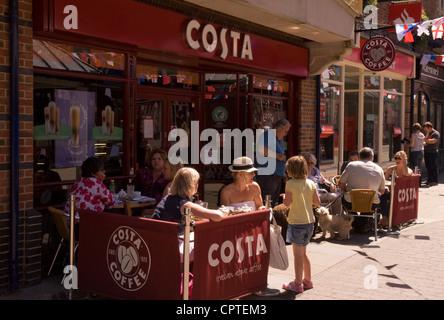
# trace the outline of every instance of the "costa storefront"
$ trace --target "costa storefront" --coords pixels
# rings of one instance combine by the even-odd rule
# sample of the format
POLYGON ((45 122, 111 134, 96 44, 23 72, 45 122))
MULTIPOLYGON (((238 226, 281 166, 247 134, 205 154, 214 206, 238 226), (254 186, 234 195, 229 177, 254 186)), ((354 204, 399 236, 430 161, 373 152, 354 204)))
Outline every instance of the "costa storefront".
MULTIPOLYGON (((145 165, 145 148, 170 150, 178 128, 188 133, 188 164, 197 167, 205 183, 201 183, 199 192, 205 197, 205 185, 227 182, 231 177, 227 168, 229 163, 222 162, 225 153, 233 159, 235 146, 224 139, 224 129, 254 129, 270 126, 280 118, 287 118, 292 122, 295 133, 298 121, 298 96, 299 80, 308 77, 308 50, 292 43, 280 41, 251 32, 254 28, 217 13, 199 12, 189 13, 163 9, 138 1, 49 1, 34 1, 34 36, 33 40, 34 88, 34 139, 35 161, 34 206, 38 209, 63 202, 66 189, 79 175, 79 168, 83 160, 95 154, 106 161, 107 182, 115 180, 117 188, 123 187, 134 170, 145 165), (192 144, 198 144, 199 151, 209 140, 200 136, 200 131, 211 128, 220 134, 220 163, 205 165, 192 154, 192 144)), ((296 134, 289 134, 285 145, 290 155, 298 150, 296 134)))
POLYGON ((366 146, 372 148, 375 153, 375 161, 381 163, 391 161, 395 153, 403 148, 401 142, 404 137, 409 135, 410 104, 411 84, 408 80, 414 77, 415 60, 414 56, 396 49, 394 57, 388 68, 381 71, 371 70, 365 67, 361 59, 362 48, 368 39, 361 39, 361 46, 352 50, 351 54, 345 57, 343 61, 334 64, 328 67, 321 75, 320 122, 321 130, 320 157, 324 168, 334 167, 346 160, 349 152, 366 146))

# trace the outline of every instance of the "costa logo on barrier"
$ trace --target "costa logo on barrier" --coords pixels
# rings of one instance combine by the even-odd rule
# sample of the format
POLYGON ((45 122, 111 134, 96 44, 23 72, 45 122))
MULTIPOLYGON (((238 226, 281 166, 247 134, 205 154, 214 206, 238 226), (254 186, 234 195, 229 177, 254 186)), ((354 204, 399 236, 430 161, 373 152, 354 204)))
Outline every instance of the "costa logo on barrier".
POLYGON ((148 246, 138 233, 130 227, 123 226, 116 229, 109 238, 107 250, 107 265, 112 278, 123 289, 129 291, 135 291, 140 289, 146 283, 150 271, 151 261, 150 252, 148 246))
POLYGON ((406 189, 402 189, 398 190, 398 202, 408 202, 412 200, 416 200, 417 198, 416 189, 414 188, 404 188, 406 189))
POLYGON ((229 240, 224 241, 220 246, 218 243, 212 243, 208 251, 208 262, 210 266, 215 267, 220 264, 220 259, 224 263, 229 263, 233 260, 236 251, 238 255, 238 259, 237 262, 240 263, 244 260, 246 253, 250 258, 254 255, 258 256, 263 253, 268 253, 263 235, 260 233, 255 236, 253 235, 239 238, 233 241, 229 240))

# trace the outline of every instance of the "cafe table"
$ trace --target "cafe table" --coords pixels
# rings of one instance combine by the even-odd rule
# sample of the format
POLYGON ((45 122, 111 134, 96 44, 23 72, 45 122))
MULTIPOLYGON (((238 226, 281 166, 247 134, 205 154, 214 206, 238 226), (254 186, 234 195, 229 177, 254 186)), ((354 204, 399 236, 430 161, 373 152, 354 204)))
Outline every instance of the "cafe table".
MULTIPOLYGON (((130 205, 132 209, 135 208, 139 208, 150 207, 156 204, 156 200, 153 198, 148 197, 144 196, 140 196, 142 197, 135 198, 131 200, 128 199, 127 201, 130 205)), ((123 202, 120 200, 116 200, 116 201, 113 207, 119 209, 123 209, 124 207, 123 202)))

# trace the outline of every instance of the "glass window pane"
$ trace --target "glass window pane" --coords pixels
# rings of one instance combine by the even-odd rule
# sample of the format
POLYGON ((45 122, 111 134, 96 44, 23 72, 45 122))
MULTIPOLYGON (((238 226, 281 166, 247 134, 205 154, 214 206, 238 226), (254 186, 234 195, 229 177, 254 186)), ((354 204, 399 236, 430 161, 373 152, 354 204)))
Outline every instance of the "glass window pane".
POLYGON ((320 120, 321 124, 320 148, 321 168, 325 166, 331 167, 333 163, 337 165, 338 159, 339 126, 339 114, 341 102, 341 86, 336 86, 331 84, 327 87, 324 87, 321 92, 320 108, 321 108, 320 120))
POLYGON ((136 68, 136 72, 137 76, 138 84, 142 85, 159 87, 170 88, 175 88, 191 90, 199 90, 199 74, 194 72, 187 71, 178 69, 167 68, 159 66, 154 66, 138 64, 136 68))
POLYGON ((357 129, 358 123, 358 114, 359 96, 358 92, 345 92, 344 113, 344 152, 343 156, 344 162, 348 157, 349 152, 357 149, 357 145, 358 133, 357 129))
POLYGON ((322 80, 326 80, 341 81, 341 68, 340 66, 332 65, 322 72, 321 77, 322 80))
POLYGON ((286 81, 264 77, 253 75, 253 92, 259 94, 274 96, 283 97, 289 97, 289 83, 286 81))
POLYGON ((287 114, 287 100, 281 100, 273 99, 258 97, 254 97, 253 102, 253 124, 258 128, 262 128, 267 126, 271 129, 278 120, 286 118, 287 114))
POLYGON ((345 89, 348 90, 359 89, 359 76, 350 76, 346 74, 345 79, 345 89))
POLYGON ((237 92, 237 74, 226 74, 206 73, 205 76, 205 89, 206 93, 205 98, 208 99, 223 99, 225 95, 231 94, 237 92))
MULTIPOLYGON (((378 144, 379 112, 379 93, 375 92, 364 92, 364 125, 363 146, 370 147, 373 151, 375 155, 375 162, 379 162, 378 148, 378 144)), ((388 155, 388 149, 387 152, 388 155)))
POLYGON ((384 101, 383 128, 383 150, 384 152, 380 160, 381 161, 388 161, 393 158, 395 153, 401 150, 401 140, 404 138, 401 133, 402 126, 401 125, 401 119, 399 115, 401 114, 401 108, 402 96, 389 93, 384 93, 384 101))
POLYGON ((76 46, 60 43, 33 39, 33 63, 35 67, 47 68, 68 71, 73 71, 90 73, 94 74, 109 75, 123 77, 125 68, 125 55, 122 53, 107 51, 93 48, 76 46))
MULTIPOLYGON (((104 161, 107 178, 122 175, 123 151, 123 84, 119 82, 103 81, 88 79, 34 75, 34 160, 35 169, 34 181, 36 185, 35 190, 35 206, 48 205, 60 203, 43 203, 44 198, 40 198, 42 190, 37 184, 42 183, 58 181, 71 181, 76 179, 81 175, 80 166, 85 159, 92 156, 97 156, 104 161)), ((63 200, 59 198, 50 201, 58 201, 63 200)), ((117 180, 115 186, 120 187, 117 180)))
POLYGON ((402 93, 403 91, 403 81, 389 78, 384 78, 384 88, 385 90, 394 92, 398 93, 402 93))
POLYGON ((364 89, 379 89, 380 87, 380 77, 378 76, 365 76, 364 79, 364 89))

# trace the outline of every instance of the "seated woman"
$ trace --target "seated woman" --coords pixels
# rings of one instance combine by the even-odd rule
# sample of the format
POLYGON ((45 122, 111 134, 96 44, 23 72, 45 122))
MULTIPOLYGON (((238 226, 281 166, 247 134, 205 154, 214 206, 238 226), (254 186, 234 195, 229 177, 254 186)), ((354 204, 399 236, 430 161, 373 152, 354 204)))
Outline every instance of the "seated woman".
MULTIPOLYGON (((76 211, 75 218, 77 221, 79 218, 77 211, 79 209, 90 210, 98 212, 102 212, 106 209, 109 209, 113 207, 115 200, 112 194, 103 183, 105 176, 104 164, 101 160, 95 157, 90 157, 84 161, 81 167, 81 177, 75 182, 71 188, 71 195, 75 195, 76 199, 74 207, 76 211)), ((69 201, 65 204, 64 213, 69 216, 70 205, 69 201)))
POLYGON ((157 149, 151 152, 149 166, 142 169, 139 169, 136 173, 136 177, 134 182, 136 190, 140 190, 142 195, 156 199, 156 205, 161 200, 165 187, 170 181, 165 178, 163 173, 165 160, 167 159, 167 153, 161 149, 157 149))
POLYGON ((151 218, 154 219, 179 223, 181 221, 185 208, 190 208, 193 215, 200 218, 209 219, 215 221, 221 221, 223 214, 218 210, 213 210, 205 208, 191 201, 192 196, 197 192, 200 175, 194 168, 184 167, 177 172, 173 180, 169 194, 161 200, 155 209, 151 218))
POLYGON ((220 205, 231 206, 236 210, 242 207, 246 204, 254 211, 264 208, 262 199, 260 186, 253 179, 257 170, 253 165, 253 161, 247 157, 235 158, 229 169, 232 173, 234 180, 235 181, 222 188, 220 195, 220 205))
POLYGON ((163 174, 165 179, 167 180, 171 180, 165 187, 164 191, 162 195, 162 199, 168 194, 169 194, 172 184, 172 180, 173 180, 175 175, 179 169, 183 168, 183 164, 180 161, 176 164, 171 164, 169 160, 167 158, 164 162, 164 169, 163 174))
MULTIPOLYGON (((173 180, 171 189, 169 194, 161 200, 155 209, 151 219, 180 223, 185 210, 185 208, 190 208, 193 215, 200 218, 209 219, 216 222, 221 221, 224 214, 218 210, 213 210, 205 208, 191 201, 192 196, 197 192, 200 175, 194 168, 184 167, 177 172, 173 180)), ((192 262, 194 255, 194 242, 190 242, 190 259, 192 262)), ((183 258, 183 242, 180 238, 179 243, 179 248, 181 255, 181 261, 183 258)), ((179 237, 183 233, 183 229, 179 228, 179 237)))
MULTIPOLYGON (((410 176, 413 174, 413 170, 408 167, 407 162, 407 154, 403 151, 398 151, 394 157, 395 161, 395 165, 389 167, 385 172, 385 180, 391 180, 392 174, 394 169, 397 177, 402 176, 410 176)), ((380 196, 380 203, 381 213, 382 217, 379 223, 380 226, 387 226, 388 224, 389 211, 387 203, 391 196, 390 189, 386 187, 386 192, 380 196)))
POLYGON ((322 174, 316 166, 317 160, 315 156, 311 154, 305 156, 308 167, 308 178, 314 182, 315 182, 320 199, 322 203, 329 203, 336 200, 332 206, 332 214, 340 214, 342 207, 340 199, 338 201, 338 197, 340 194, 335 192, 335 188, 332 182, 328 181, 322 174))

